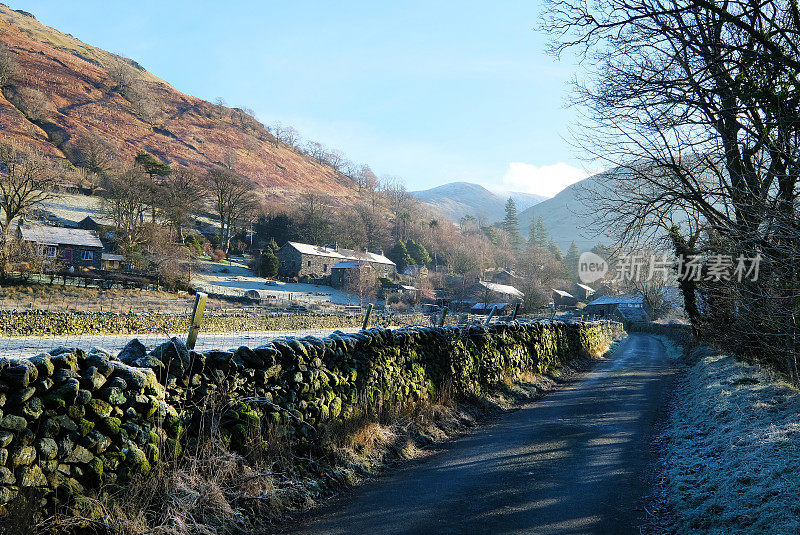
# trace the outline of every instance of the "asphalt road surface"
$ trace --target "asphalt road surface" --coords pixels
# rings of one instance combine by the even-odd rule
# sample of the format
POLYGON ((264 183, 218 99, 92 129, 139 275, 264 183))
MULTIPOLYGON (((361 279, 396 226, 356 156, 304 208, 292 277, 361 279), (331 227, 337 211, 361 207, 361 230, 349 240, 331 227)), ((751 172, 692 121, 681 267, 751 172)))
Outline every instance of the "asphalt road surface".
MULTIPOLYGON (((18 357, 31 356, 48 351, 59 346, 76 347, 86 350, 96 347, 100 347, 114 354, 120 350, 133 338, 137 338, 150 349, 168 340, 171 335, 163 334, 127 334, 123 335, 106 335, 19 337, 0 337, 0 354, 7 357, 18 357)), ((255 347, 277 337, 286 336, 304 337, 310 335, 320 337, 329 336, 335 329, 312 329, 308 330, 219 333, 199 333, 195 348, 199 351, 214 349, 231 349, 244 345, 255 347)), ((342 328, 342 332, 356 332, 359 328, 342 328)), ((173 335, 185 339, 186 333, 173 335)))
POLYGON ((445 445, 441 451, 425 459, 372 480, 279 528, 277 533, 332 535, 353 534, 520 534, 637 533, 644 517, 643 504, 648 492, 647 476, 651 431, 670 388, 675 369, 657 338, 644 334, 632 334, 618 346, 615 354, 545 397, 506 414, 472 434, 445 445))

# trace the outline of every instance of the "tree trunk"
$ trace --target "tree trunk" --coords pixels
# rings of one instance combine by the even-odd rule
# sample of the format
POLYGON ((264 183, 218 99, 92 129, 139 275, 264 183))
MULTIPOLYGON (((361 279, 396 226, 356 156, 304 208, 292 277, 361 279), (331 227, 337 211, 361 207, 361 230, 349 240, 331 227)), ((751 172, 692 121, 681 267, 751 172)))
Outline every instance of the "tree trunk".
MULTIPOLYGON (((687 278, 679 278, 679 287, 683 296, 685 310, 689 318, 694 336, 699 339, 701 332, 701 315, 697 306, 696 293, 696 282, 687 278)), ((670 231, 670 237, 672 241, 676 256, 685 258, 695 253, 689 246, 677 227, 673 227, 670 231)))

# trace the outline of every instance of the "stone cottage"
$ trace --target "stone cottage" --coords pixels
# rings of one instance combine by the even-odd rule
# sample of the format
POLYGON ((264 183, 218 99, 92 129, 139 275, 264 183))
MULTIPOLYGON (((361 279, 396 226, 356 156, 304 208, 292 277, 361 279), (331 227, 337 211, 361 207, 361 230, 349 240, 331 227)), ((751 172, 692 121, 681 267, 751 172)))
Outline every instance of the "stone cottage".
POLYGON ((49 226, 27 221, 21 221, 18 228, 18 239, 33 245, 37 255, 43 258, 45 262, 60 263, 67 267, 100 269, 103 245, 96 231, 92 230, 49 226))
POLYGON ((287 242, 276 254, 280 263, 279 274, 284 277, 291 277, 319 279, 330 279, 334 266, 337 266, 337 270, 366 263, 374 269, 377 277, 395 278, 397 273, 395 264, 381 253, 371 252, 365 249, 361 251, 341 248, 337 246, 326 247, 294 242, 287 242))

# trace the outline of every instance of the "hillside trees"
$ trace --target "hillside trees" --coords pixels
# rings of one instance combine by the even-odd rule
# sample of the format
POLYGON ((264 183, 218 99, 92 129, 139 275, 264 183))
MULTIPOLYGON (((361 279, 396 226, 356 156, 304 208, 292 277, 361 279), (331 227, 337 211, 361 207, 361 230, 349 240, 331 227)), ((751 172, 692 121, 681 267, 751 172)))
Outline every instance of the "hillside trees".
POLYGON ((19 217, 25 214, 37 204, 47 199, 57 174, 51 163, 39 154, 22 151, 16 147, 3 144, 0 148, 0 211, 3 215, 0 219, 0 275, 5 276, 9 259, 9 245, 12 223, 19 217))
POLYGON ((13 79, 18 73, 18 66, 14 55, 4 43, 0 43, 0 89, 2 89, 11 83, 13 79))
POLYGON ((615 168, 597 195, 607 199, 605 214, 617 214, 608 222, 623 241, 630 243, 653 227, 674 228, 673 240, 695 242, 692 248, 702 253, 765 258, 757 282, 704 282, 697 289, 705 305, 701 323, 708 323, 707 334, 726 333, 718 342, 739 352, 762 357, 798 379, 797 353, 800 348, 796 321, 798 294, 798 229, 797 198, 800 173, 800 91, 797 80, 800 69, 800 14, 795 3, 772 0, 761 2, 692 0, 664 3, 647 0, 612 0, 597 4, 568 0, 553 0, 547 24, 557 36, 555 51, 575 50, 594 67, 577 88, 578 100, 589 109, 591 140, 584 145, 615 168))
POLYGON ((325 245, 330 242, 335 241, 332 230, 331 208, 326 198, 319 194, 311 192, 304 195, 301 199, 297 217, 299 224, 300 232, 304 239, 310 243, 318 245, 325 245))
POLYGON ((102 181, 103 177, 113 169, 115 160, 115 152, 113 146, 108 142, 92 131, 88 131, 79 136, 73 148, 71 160, 78 166, 84 169, 90 177, 90 184, 97 187, 102 181))

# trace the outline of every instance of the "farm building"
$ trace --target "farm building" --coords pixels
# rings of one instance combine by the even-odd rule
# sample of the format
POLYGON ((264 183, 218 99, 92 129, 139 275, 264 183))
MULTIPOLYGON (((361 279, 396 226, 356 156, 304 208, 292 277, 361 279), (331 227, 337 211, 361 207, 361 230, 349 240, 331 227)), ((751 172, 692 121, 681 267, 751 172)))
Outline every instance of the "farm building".
POLYGON ((124 264, 124 256, 119 254, 107 253, 101 253, 101 269, 107 271, 118 271, 122 269, 124 264))
POLYGON ((380 253, 370 252, 366 250, 358 251, 340 248, 338 246, 324 247, 294 242, 288 242, 276 253, 280 263, 280 275, 287 277, 295 277, 326 278, 331 276, 333 267, 339 265, 338 269, 348 269, 340 263, 367 263, 374 269, 377 276, 392 278, 396 277, 396 264, 380 253))
POLYGON ((478 279, 471 283, 463 277, 457 277, 452 279, 451 283, 452 293, 458 299, 452 300, 451 305, 455 310, 467 310, 479 303, 507 303, 512 305, 522 300, 524 293, 512 286, 492 282, 478 279))
POLYGON ((569 306, 573 307, 577 304, 578 300, 571 294, 563 290, 553 289, 552 292, 552 299, 554 306, 558 307, 560 306, 562 307, 569 306))
POLYGON ((588 302, 595 292, 596 291, 592 288, 590 286, 578 283, 576 286, 575 295, 578 300, 584 302, 588 302))
POLYGON ((369 271, 374 269, 370 263, 358 261, 343 261, 335 264, 331 267, 330 276, 330 285, 336 287, 342 287, 346 285, 350 282, 358 280, 361 275, 363 270, 369 271))
POLYGON ((101 269, 101 257, 103 249, 103 245, 96 231, 91 230, 49 226, 25 221, 21 221, 18 228, 18 240, 32 244, 35 248, 36 254, 41 257, 47 262, 60 263, 68 267, 75 267, 101 269))
POLYGON ((620 317, 627 322, 646 322, 650 321, 651 312, 642 294, 627 294, 623 295, 609 295, 600 297, 587 304, 583 311, 585 314, 596 315, 602 317, 620 317))

